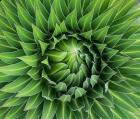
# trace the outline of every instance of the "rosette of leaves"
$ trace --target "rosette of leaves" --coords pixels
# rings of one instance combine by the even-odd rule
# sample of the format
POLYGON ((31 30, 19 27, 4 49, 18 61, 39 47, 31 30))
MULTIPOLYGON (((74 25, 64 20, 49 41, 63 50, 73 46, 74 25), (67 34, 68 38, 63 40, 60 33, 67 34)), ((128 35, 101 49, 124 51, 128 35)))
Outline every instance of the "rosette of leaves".
POLYGON ((139 21, 140 11, 138 3, 136 0, 2 0, 0 3, 0 118, 3 119, 139 119, 140 97, 140 31, 139 21))

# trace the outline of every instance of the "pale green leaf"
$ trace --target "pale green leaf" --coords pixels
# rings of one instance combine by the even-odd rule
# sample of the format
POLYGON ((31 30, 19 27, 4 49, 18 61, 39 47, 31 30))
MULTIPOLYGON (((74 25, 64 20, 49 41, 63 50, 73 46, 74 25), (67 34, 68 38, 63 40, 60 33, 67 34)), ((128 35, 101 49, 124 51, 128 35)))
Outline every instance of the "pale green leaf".
POLYGON ((20 90, 25 87, 26 84, 30 81, 28 76, 23 76, 19 77, 12 82, 7 84, 8 85, 6 85, 1 89, 3 92, 16 93, 20 90))
POLYGON ((25 86, 27 87, 25 87, 21 90, 20 90, 16 96, 17 97, 25 97, 32 96, 41 92, 42 88, 41 83, 41 81, 36 81, 32 80, 25 86))
POLYGON ((29 70, 29 66, 22 62, 19 62, 14 64, 3 66, 0 67, 0 72, 8 75, 19 76, 25 74, 27 74, 25 73, 29 70))
POLYGON ((43 110, 41 119, 53 119, 54 116, 57 110, 58 105, 57 105, 55 101, 46 101, 45 99, 43 106, 43 110))
POLYGON ((39 94, 32 96, 28 99, 24 110, 30 110, 35 109, 40 107, 38 106, 42 103, 43 99, 42 99, 40 94, 39 94))

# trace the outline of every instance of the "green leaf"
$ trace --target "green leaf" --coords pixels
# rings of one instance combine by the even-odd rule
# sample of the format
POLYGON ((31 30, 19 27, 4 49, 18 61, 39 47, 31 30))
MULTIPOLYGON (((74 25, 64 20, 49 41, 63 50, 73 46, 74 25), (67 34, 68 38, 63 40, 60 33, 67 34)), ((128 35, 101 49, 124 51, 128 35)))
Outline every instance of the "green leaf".
POLYGON ((9 111, 5 116, 5 119, 12 119, 17 118, 23 114, 24 114, 23 111, 23 106, 19 106, 21 107, 18 106, 16 107, 12 107, 9 111))
POLYGON ((14 32, 14 30, 11 26, 7 19, 5 19, 7 18, 1 15, 0 16, 0 23, 1 25, 0 30, 6 30, 4 31, 14 32))
POLYGON ((70 75, 70 69, 66 69, 62 70, 53 75, 52 76, 53 81, 59 82, 64 79, 68 76, 70 75))
POLYGON ((97 30, 109 25, 110 24, 112 23, 114 16, 117 6, 115 6, 111 8, 107 10, 107 11, 103 13, 95 19, 92 23, 93 30, 94 29, 96 29, 97 30))
POLYGON ((78 87, 75 91, 75 98, 77 98, 81 97, 86 94, 86 90, 82 88, 80 88, 78 87))
POLYGON ((108 66, 106 66, 103 71, 101 75, 102 78, 106 81, 110 80, 117 72, 113 70, 113 69, 108 66))
MULTIPOLYGON (((128 31, 125 33, 123 37, 125 40, 126 38, 130 38, 131 39, 132 38, 133 39, 134 38, 134 39, 137 38, 137 36, 139 36, 139 33, 136 33, 139 30, 139 26, 136 25, 134 25, 129 28, 128 31), (136 34, 135 34, 136 33, 136 34)), ((138 11, 136 11, 136 14, 137 12, 140 13, 139 10, 138 11)), ((131 16, 131 15, 130 16, 131 16)), ((135 16, 135 15, 134 15, 135 16)))
POLYGON ((86 89, 90 86, 89 79, 87 77, 86 79, 83 83, 83 88, 86 89))
POLYGON ((132 75, 137 75, 138 74, 139 76, 140 72, 140 65, 138 64, 134 64, 136 65, 127 66, 123 66, 120 68, 120 72, 123 74, 132 75))
POLYGON ((137 106, 136 105, 129 96, 125 94, 112 91, 110 91, 110 93, 113 97, 114 101, 114 104, 118 106, 123 108, 124 109, 128 109, 126 110, 130 111, 134 113, 137 112, 137 106))
POLYGON ((9 45, 5 40, 0 38, 0 53, 7 52, 12 52, 18 49, 16 49, 16 48, 9 45))
POLYGON ((40 0, 37 0, 36 5, 35 13, 36 19, 36 26, 44 31, 46 31, 46 28, 48 24, 48 21, 47 20, 49 16, 49 14, 47 10, 40 0))
POLYGON ((96 43, 95 45, 97 48, 100 54, 102 54, 105 49, 106 45, 107 44, 102 44, 96 43))
POLYGON ((57 119, 64 119, 69 118, 70 114, 70 111, 67 105, 67 103, 60 103, 59 108, 57 111, 56 115, 57 119))
POLYGON ((71 110, 76 112, 77 111, 82 111, 80 110, 84 109, 85 106, 84 101, 82 98, 76 98, 78 99, 73 99, 71 102, 70 106, 71 110))
POLYGON ((94 14, 93 18, 99 17, 98 16, 100 12, 101 6, 104 1, 105 0, 100 1, 98 0, 94 0, 96 1, 92 1, 90 5, 88 6, 87 11, 88 12, 94 9, 94 14))
POLYGON ((41 62, 41 63, 46 65, 49 66, 49 62, 47 57, 46 59, 41 62))
POLYGON ((6 1, 2 1, 1 3, 2 5, 5 9, 9 9, 7 10, 13 12, 11 13, 16 13, 16 6, 12 4, 12 1, 4 0, 6 1))
POLYGON ((73 73, 72 73, 67 77, 66 77, 64 81, 67 85, 67 86, 71 85, 74 80, 76 80, 76 75, 73 73))
POLYGON ((109 27, 107 26, 105 27, 100 29, 94 32, 93 30, 93 37, 96 37, 94 38, 102 43, 104 43, 105 38, 107 35, 109 27))
POLYGON ((75 10, 78 17, 80 17, 82 9, 81 8, 81 0, 71 0, 69 4, 69 8, 71 11, 75 10))
POLYGON ((134 92, 134 90, 131 86, 126 83, 128 82, 122 82, 118 83, 111 81, 109 84, 109 89, 119 92, 126 93, 130 93, 134 92))
POLYGON ((47 74, 51 75, 56 74, 58 72, 67 68, 68 68, 68 65, 63 63, 58 63, 53 65, 52 66, 50 71, 48 72, 51 72, 47 74))
POLYGON ((88 40, 91 40, 91 35, 92 37, 93 31, 91 29, 90 31, 84 32, 80 34, 82 36, 88 40))
POLYGON ((12 3, 12 1, 11 1, 6 0, 1 2, 2 4, 2 6, 5 12, 6 17, 10 24, 13 25, 15 23, 19 23, 19 20, 17 14, 16 8, 12 3))
POLYGON ((59 22, 59 18, 56 14, 53 7, 51 7, 51 9, 48 21, 48 28, 50 31, 54 29, 57 23, 58 25, 60 21, 59 22))
POLYGON ((69 95, 63 95, 61 96, 57 99, 63 102, 70 102, 71 100, 71 96, 69 95))
POLYGON ((63 82, 58 82, 60 83, 56 84, 55 89, 58 91, 62 91, 63 92, 67 91, 67 85, 63 82))
POLYGON ((104 13, 104 10, 108 9, 109 5, 111 1, 112 0, 103 0, 103 2, 101 4, 100 11, 100 15, 103 11, 104 13))
POLYGON ((79 22, 78 22, 80 27, 81 27, 83 31, 86 31, 91 30, 91 25, 93 16, 94 10, 90 12, 80 18, 79 22))
POLYGON ((133 86, 137 89, 139 89, 140 87, 139 88, 140 83, 139 80, 139 76, 133 75, 131 75, 127 76, 129 75, 123 77, 124 82, 125 81, 127 81, 127 83, 133 86))
POLYGON ((67 32, 67 28, 65 22, 63 21, 60 25, 56 24, 55 31, 54 29, 53 35, 56 36, 64 32, 67 32))
POLYGON ((126 3, 125 0, 122 4, 121 2, 121 6, 119 7, 121 7, 116 15, 116 19, 120 17, 125 15, 137 2, 137 0, 131 0, 126 3))
POLYGON ((139 58, 140 52, 139 47, 140 49, 140 46, 136 44, 135 46, 135 44, 131 44, 130 47, 129 47, 125 49, 120 53, 125 54, 131 57, 132 58, 139 58))
POLYGON ((17 33, 17 35, 18 35, 20 40, 26 43, 33 43, 34 41, 33 37, 33 33, 30 31, 19 25, 15 25, 17 33))
POLYGON ((48 44, 44 42, 40 41, 39 42, 42 54, 42 56, 43 56, 48 46, 48 44))
POLYGON ((74 113, 72 112, 70 112, 70 114, 68 118, 69 119, 75 119, 74 113))
POLYGON ((34 8, 35 2, 37 0, 31 1, 33 0, 25 0, 26 6, 31 15, 34 16, 35 14, 35 6, 34 8))
POLYGON ((26 64, 33 67, 37 67, 38 61, 39 58, 38 58, 37 54, 33 54, 35 55, 31 55, 19 57, 17 58, 19 59, 25 63, 26 64))
POLYGON ((134 45, 135 42, 136 43, 136 39, 127 39, 127 40, 123 39, 116 45, 115 48, 118 49, 121 53, 125 55, 125 52, 123 52, 123 51, 127 50, 129 48, 134 45), (121 51, 122 51, 122 52, 121 51))
MULTIPOLYGON (((118 19, 118 20, 114 21, 114 23, 113 24, 118 24, 123 22, 126 21, 126 20, 129 21, 129 20, 136 20, 139 17, 140 14, 139 12, 140 12, 140 10, 136 8, 135 8, 136 10, 135 10, 118 19)), ((134 27, 134 26, 131 26, 130 28, 134 27)), ((127 31, 129 33, 129 30, 127 31)), ((130 32, 131 33, 131 32, 130 32)), ((131 35, 132 35, 132 34, 131 35)))
POLYGON ((85 103, 85 108, 84 109, 86 112, 90 110, 92 107, 94 103, 94 100, 89 98, 86 96, 84 96, 83 99, 85 103))
POLYGON ((22 62, 19 62, 14 64, 3 66, 0 67, 0 72, 8 75, 15 76, 19 76, 24 74, 29 70, 29 66, 22 62))
POLYGON ((25 87, 28 82, 30 81, 28 76, 22 76, 20 77, 19 77, 15 80, 13 82, 9 83, 2 88, 1 91, 6 92, 12 93, 16 93, 20 90, 25 87))
POLYGON ((0 118, 4 118, 6 113, 8 112, 9 108, 1 108, 0 111, 0 115, 1 113, 0 118))
POLYGON ((111 58, 109 62, 108 62, 112 68, 117 68, 121 66, 126 63, 126 62, 130 60, 130 58, 128 57, 117 55, 115 55, 115 56, 111 58))
POLYGON ((36 26, 32 24, 33 33, 34 39, 37 43, 40 41, 44 41, 46 36, 46 35, 41 29, 36 26))
POLYGON ((43 99, 42 99, 40 94, 36 94, 38 95, 31 96, 28 100, 27 102, 24 110, 30 110, 35 109, 40 107, 38 106, 42 103, 43 99))
POLYGON ((32 96, 36 94, 40 93, 41 89, 42 91, 41 81, 38 82, 38 81, 31 80, 26 86, 27 87, 25 87, 21 90, 20 90, 16 96, 17 97, 25 97, 32 96))
POLYGON ((137 107, 139 107, 140 94, 139 92, 135 92, 137 93, 133 93, 129 95, 134 102, 136 103, 137 107))
POLYGON ((132 23, 134 21, 130 20, 129 21, 123 22, 119 24, 111 26, 109 29, 108 33, 110 34, 117 35, 125 33, 128 29, 132 23))
POLYGON ((38 108, 34 110, 29 110, 26 114, 26 118, 29 119, 36 119, 40 118, 41 113, 41 109, 38 108))
POLYGON ((113 116, 110 109, 105 106, 102 105, 97 101, 96 100, 93 106, 93 109, 98 116, 99 114, 99 117, 108 119, 112 119, 113 117, 113 116))
POLYGON ((88 117, 88 113, 83 110, 80 110, 73 112, 75 116, 76 119, 84 119, 88 117))
POLYGON ((10 82, 14 80, 16 77, 14 76, 9 76, 2 73, 0 73, 0 83, 6 82, 10 82))
POLYGON ((105 48, 105 52, 104 50, 105 53, 103 55, 105 56, 108 61, 120 51, 118 50, 109 48, 105 48))
POLYGON ((121 40, 122 35, 112 35, 108 36, 105 40, 105 43, 110 47, 112 48, 116 46, 115 45, 121 40))
POLYGON ((17 62, 18 59, 16 58, 21 56, 24 55, 23 50, 16 50, 18 51, 8 52, 4 52, 0 53, 0 59, 4 62, 8 64, 12 64, 17 62))
POLYGON ((47 52, 47 54, 50 60, 55 62, 59 62, 63 60, 65 58, 67 54, 67 52, 63 52, 55 51, 51 51, 47 52))
POLYGON ((31 30, 32 26, 31 28, 31 23, 34 23, 34 19, 25 8, 24 9, 21 5, 17 4, 17 10, 19 19, 22 25, 29 30, 31 30))
POLYGON ((0 119, 82 119, 139 119, 140 98, 139 94, 140 86, 140 60, 139 55, 140 44, 139 40, 140 36, 139 20, 140 12, 137 0, 56 0, 2 0, 0 3, 0 119), (78 51, 74 55, 73 51, 78 51))
POLYGON ((98 103, 99 102, 104 106, 108 107, 109 108, 113 108, 114 106, 113 98, 110 94, 106 92, 105 96, 102 98, 97 99, 98 103))
MULTIPOLYGON (((56 14, 59 18, 61 20, 63 20, 65 18, 64 13, 61 6, 62 4, 60 3, 65 3, 65 1, 63 1, 63 2, 58 0, 54 0, 52 4, 52 9, 53 7, 56 14)), ((67 10, 66 8, 65 10, 67 10)))
POLYGON ((98 81, 99 77, 98 75, 97 75, 92 75, 90 79, 90 83, 93 88, 94 86, 98 81))
POLYGON ((12 46, 16 48, 19 48, 20 45, 18 41, 19 41, 18 35, 16 34, 5 31, 3 31, 4 36, 6 41, 12 46))
POLYGON ((25 51, 23 52, 27 55, 33 55, 35 53, 36 49, 36 44, 32 43, 28 43, 20 42, 21 45, 23 50, 25 51))
POLYGON ((0 91, 0 100, 2 101, 6 99, 7 99, 13 95, 11 94, 6 92, 0 91))
MULTIPOLYGON (((14 27, 15 22, 16 24, 20 24, 17 14, 17 12, 15 12, 16 8, 15 8, 14 12, 13 9, 12 9, 8 6, 6 4, 2 6, 4 6, 4 8, 5 14, 8 21, 11 25, 12 26, 14 27)), ((12 6, 12 5, 11 4, 11 6, 12 6)))
POLYGON ((74 30, 75 30, 79 29, 77 17, 77 12, 75 8, 71 13, 67 16, 65 21, 66 25, 67 26, 74 30))
POLYGON ((136 113, 129 112, 129 111, 117 106, 113 109, 112 110, 114 117, 115 118, 122 118, 122 117, 127 119, 132 118, 138 119, 140 117, 136 115, 136 113))
POLYGON ((56 95, 56 94, 52 88, 53 87, 51 87, 48 85, 46 86, 42 89, 42 97, 49 101, 53 101, 55 99, 56 95))
POLYGON ((46 101, 45 99, 43 106, 43 110, 41 119, 53 119, 55 114, 57 110, 57 106, 58 107, 56 103, 57 102, 51 101, 46 101))
POLYGON ((88 111, 88 115, 89 119, 94 119, 98 118, 97 114, 92 110, 94 109, 89 109, 88 111))
POLYGON ((10 98, 3 103, 2 107, 11 107, 18 106, 26 102, 26 99, 22 98, 13 97, 11 98, 10 98))
POLYGON ((39 80, 40 79, 40 75, 39 72, 41 72, 37 69, 39 68, 31 68, 27 73, 31 78, 35 80, 39 80))
POLYGON ((103 88, 100 86, 99 86, 95 89, 97 90, 94 90, 87 92, 87 96, 92 99, 93 99, 96 98, 94 99, 99 98, 103 98, 103 88))

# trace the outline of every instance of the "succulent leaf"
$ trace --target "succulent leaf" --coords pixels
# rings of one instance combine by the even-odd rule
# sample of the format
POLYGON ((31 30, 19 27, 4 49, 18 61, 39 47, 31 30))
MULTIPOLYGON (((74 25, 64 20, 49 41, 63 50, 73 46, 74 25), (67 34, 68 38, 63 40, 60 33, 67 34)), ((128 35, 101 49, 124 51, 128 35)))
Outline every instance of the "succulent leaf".
POLYGON ((140 57, 140 12, 138 0, 1 0, 0 3, 0 119, 139 119, 140 103, 139 105, 140 95, 139 91, 140 89, 140 63, 139 65, 140 57))

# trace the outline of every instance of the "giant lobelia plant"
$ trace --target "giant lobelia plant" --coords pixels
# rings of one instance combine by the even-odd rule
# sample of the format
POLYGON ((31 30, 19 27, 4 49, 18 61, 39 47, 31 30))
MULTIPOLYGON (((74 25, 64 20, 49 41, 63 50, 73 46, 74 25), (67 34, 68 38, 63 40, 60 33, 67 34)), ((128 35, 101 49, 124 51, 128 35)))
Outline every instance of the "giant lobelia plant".
POLYGON ((140 26, 139 21, 140 11, 138 1, 134 0, 2 0, 0 3, 0 119, 139 119, 140 117, 140 60, 140 26))

